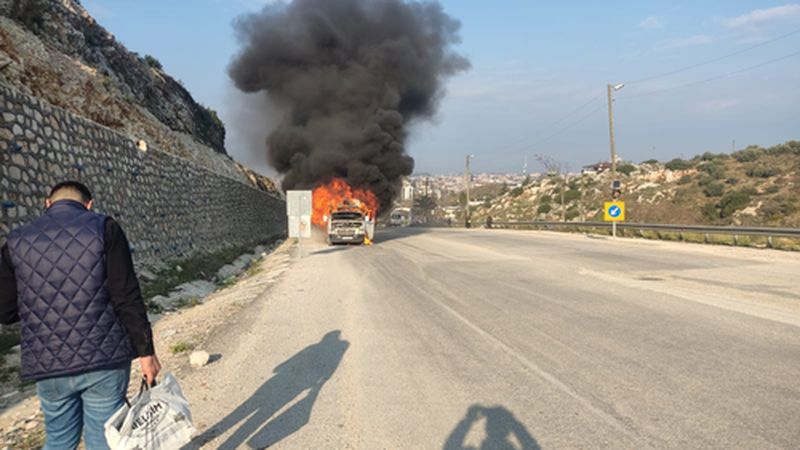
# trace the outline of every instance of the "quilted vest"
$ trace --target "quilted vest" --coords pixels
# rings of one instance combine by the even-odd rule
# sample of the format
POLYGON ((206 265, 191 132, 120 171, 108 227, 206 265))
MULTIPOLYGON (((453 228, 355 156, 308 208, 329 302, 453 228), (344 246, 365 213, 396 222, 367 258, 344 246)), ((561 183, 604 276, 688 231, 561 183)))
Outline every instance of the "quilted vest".
POLYGON ((18 307, 21 326, 21 378, 31 380, 81 373, 122 364, 135 358, 135 353, 126 332, 114 311, 107 288, 104 242, 105 216, 91 212, 78 202, 62 200, 55 203, 39 218, 32 223, 13 230, 8 236, 8 245, 16 279, 18 294, 18 307))

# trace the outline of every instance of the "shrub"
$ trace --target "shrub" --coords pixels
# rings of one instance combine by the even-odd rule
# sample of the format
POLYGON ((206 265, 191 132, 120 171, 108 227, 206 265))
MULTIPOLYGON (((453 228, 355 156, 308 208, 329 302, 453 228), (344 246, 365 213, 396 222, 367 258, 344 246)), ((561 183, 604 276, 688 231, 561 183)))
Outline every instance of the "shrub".
POLYGON ((180 341, 171 345, 169 349, 172 354, 175 354, 187 352, 193 350, 195 346, 191 342, 180 341))
POLYGON ((800 141, 787 141, 786 143, 773 146, 766 150, 767 153, 773 155, 780 155, 787 154, 800 155, 800 141))
POLYGON ((541 203, 538 208, 537 210, 537 214, 545 214, 549 213, 552 209, 551 204, 549 203, 541 203))
POLYGON ((176 307, 180 309, 194 307, 202 304, 202 299, 198 297, 189 297, 187 298, 182 298, 177 302, 176 307))
POLYGON ((678 184, 680 185, 684 185, 690 183, 692 180, 692 176, 688 175, 684 175, 678 180, 678 184))
POLYGON ((780 191, 780 186, 776 185, 772 185, 767 188, 766 187, 765 193, 768 194, 774 194, 780 191))
POLYGON ((704 163, 699 166, 700 170, 717 180, 725 179, 726 174, 724 165, 719 163, 704 163))
POLYGON ((148 54, 144 56, 144 60, 146 64, 150 67, 154 69, 163 70, 163 67, 159 60, 151 55, 148 54))
POLYGON ((656 159, 648 159, 650 160, 643 161, 642 165, 643 164, 657 164, 660 162, 656 159))
POLYGON ((701 210, 703 215, 706 219, 713 220, 719 220, 719 213, 716 204, 713 202, 704 205, 701 210))
POLYGON ((573 179, 568 183, 568 187, 571 189, 579 189, 580 185, 580 180, 578 179, 573 179))
POLYGON ((798 211, 798 206, 796 200, 787 196, 777 196, 779 197, 765 201, 760 208, 760 213, 769 220, 773 221, 782 219, 798 211))
POLYGON ((762 152, 760 148, 756 146, 750 146, 745 149, 735 152, 731 155, 739 162, 750 162, 755 161, 761 156, 762 152))
POLYGON ((552 197, 548 195, 544 195, 539 199, 540 203, 551 203, 552 199, 552 197))
POLYGON ((47 11, 47 0, 29 0, 27 1, 18 1, 10 2, 11 6, 10 17, 15 19, 25 24, 28 28, 32 28, 36 29, 44 26, 45 22, 45 14, 47 11))
POLYGON ((700 159, 703 161, 713 161, 719 159, 723 159, 727 157, 727 155, 725 154, 715 154, 711 152, 706 152, 701 155, 700 159))
POLYGON ((573 189, 571 189, 564 192, 564 201, 565 203, 569 203, 580 198, 581 194, 579 190, 573 189))
POLYGON ((516 187, 510 191, 510 195, 513 197, 517 197, 523 193, 524 191, 523 187, 519 186, 520 187, 516 187))
POLYGON ((761 178, 769 178, 779 174, 779 170, 774 167, 770 167, 764 164, 759 164, 755 166, 750 168, 746 172, 747 176, 761 178))
POLYGON ((581 215, 576 207, 571 207, 566 211, 565 216, 566 221, 570 221, 581 215))
POLYGON ((705 186, 703 193, 708 197, 718 197, 722 195, 724 191, 724 184, 717 182, 713 182, 705 186))
POLYGON ((735 212, 748 206, 751 201, 750 193, 746 190, 741 190, 737 191, 733 191, 726 194, 721 198, 719 203, 720 213, 720 218, 726 218, 732 216, 735 212))
POLYGON ((706 186, 710 184, 716 180, 711 176, 706 174, 702 174, 704 175, 701 175, 698 181, 698 185, 701 186, 706 186))
POLYGON ((627 176, 628 176, 632 173, 637 170, 635 166, 631 164, 624 164, 618 167, 617 168, 617 172, 621 173, 627 176))
POLYGON ((675 158, 664 165, 669 170, 675 171, 682 170, 686 170, 692 167, 692 163, 679 158, 675 158))
POLYGON ((739 181, 737 178, 728 178, 726 181, 727 184, 732 185, 736 185, 740 182, 739 181))

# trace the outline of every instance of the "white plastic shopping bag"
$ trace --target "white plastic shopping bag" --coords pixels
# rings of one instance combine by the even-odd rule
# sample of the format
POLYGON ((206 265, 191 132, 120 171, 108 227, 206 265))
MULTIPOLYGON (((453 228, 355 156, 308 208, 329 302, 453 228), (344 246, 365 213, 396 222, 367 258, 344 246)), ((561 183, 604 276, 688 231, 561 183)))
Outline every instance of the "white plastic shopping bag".
POLYGON ((178 449, 190 441, 196 430, 192 424, 189 404, 184 396, 176 379, 172 374, 167 373, 162 383, 148 389, 145 382, 141 391, 131 403, 120 408, 105 424, 105 436, 110 447, 115 450, 161 450, 178 449))

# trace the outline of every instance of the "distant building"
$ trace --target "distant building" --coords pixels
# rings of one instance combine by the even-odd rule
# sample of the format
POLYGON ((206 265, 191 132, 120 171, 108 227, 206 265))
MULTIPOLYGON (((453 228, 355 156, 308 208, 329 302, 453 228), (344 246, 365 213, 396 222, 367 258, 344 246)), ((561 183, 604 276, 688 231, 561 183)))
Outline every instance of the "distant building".
POLYGON ((401 194, 401 201, 413 201, 414 197, 414 186, 410 183, 408 179, 404 179, 403 182, 401 194))
POLYGON ((597 174, 602 173, 612 168, 612 164, 609 162, 599 162, 592 165, 584 166, 581 171, 581 174, 597 174))

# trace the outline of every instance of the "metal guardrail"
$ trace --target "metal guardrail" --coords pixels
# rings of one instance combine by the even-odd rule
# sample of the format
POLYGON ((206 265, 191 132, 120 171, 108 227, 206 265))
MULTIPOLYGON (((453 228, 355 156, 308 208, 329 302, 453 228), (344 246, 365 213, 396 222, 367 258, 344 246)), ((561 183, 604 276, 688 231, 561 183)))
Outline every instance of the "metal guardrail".
MULTIPOLYGON (((687 232, 708 235, 712 234, 733 236, 734 240, 738 236, 761 236, 769 238, 777 237, 800 238, 800 229, 792 228, 752 227, 714 226, 692 225, 649 224, 617 222, 617 230, 662 231, 682 233, 687 232)), ((543 221, 532 221, 528 222, 493 222, 492 228, 526 227, 550 229, 555 228, 611 228, 611 222, 565 222, 543 221)))

